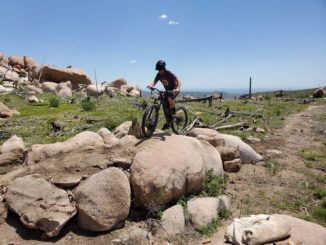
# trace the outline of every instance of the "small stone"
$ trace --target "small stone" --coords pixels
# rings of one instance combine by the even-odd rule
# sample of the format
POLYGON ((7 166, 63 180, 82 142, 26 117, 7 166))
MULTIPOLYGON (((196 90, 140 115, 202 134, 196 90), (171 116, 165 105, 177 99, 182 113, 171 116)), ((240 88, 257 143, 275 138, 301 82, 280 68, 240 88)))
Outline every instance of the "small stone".
POLYGON ((262 141, 258 138, 251 136, 250 136, 246 138, 247 141, 251 143, 257 143, 262 141))
POLYGON ((224 161, 223 163, 223 167, 226 172, 237 172, 241 169, 241 165, 242 163, 240 158, 235 159, 230 161, 224 161))
POLYGON ((264 133, 265 131, 265 129, 261 128, 256 128, 256 130, 255 131, 259 133, 264 133))
POLYGON ((270 149, 266 151, 266 156, 271 157, 281 156, 283 154, 282 151, 277 150, 273 149, 270 149))

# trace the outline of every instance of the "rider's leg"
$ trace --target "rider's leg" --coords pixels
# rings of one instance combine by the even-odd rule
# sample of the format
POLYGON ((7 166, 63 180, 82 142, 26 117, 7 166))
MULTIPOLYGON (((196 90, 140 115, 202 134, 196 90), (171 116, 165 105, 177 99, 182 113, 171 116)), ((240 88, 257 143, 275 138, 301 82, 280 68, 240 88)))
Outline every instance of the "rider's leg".
POLYGON ((171 111, 171 112, 175 111, 175 102, 173 98, 172 97, 168 97, 168 101, 169 107, 171 111))
POLYGON ((175 98, 177 97, 179 93, 177 92, 173 92, 173 93, 168 95, 168 97, 167 97, 170 110, 172 115, 174 115, 176 110, 175 108, 176 108, 175 98))
POLYGON ((170 128, 170 120, 171 122, 170 114, 169 105, 167 97, 165 97, 164 100, 164 104, 163 108, 166 122, 165 123, 163 126, 162 130, 164 130, 170 128))

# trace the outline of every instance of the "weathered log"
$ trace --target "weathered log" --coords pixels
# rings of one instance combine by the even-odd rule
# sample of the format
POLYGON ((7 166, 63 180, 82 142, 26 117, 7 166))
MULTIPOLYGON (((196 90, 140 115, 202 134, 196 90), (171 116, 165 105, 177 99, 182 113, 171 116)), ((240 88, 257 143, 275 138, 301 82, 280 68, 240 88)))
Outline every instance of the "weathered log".
POLYGON ((228 115, 228 116, 221 120, 210 126, 212 128, 214 128, 221 124, 229 119, 235 115, 231 113, 231 114, 228 115))
POLYGON ((231 125, 227 125, 216 127, 212 128, 216 130, 230 129, 242 127, 249 125, 245 122, 241 122, 236 124, 231 125))

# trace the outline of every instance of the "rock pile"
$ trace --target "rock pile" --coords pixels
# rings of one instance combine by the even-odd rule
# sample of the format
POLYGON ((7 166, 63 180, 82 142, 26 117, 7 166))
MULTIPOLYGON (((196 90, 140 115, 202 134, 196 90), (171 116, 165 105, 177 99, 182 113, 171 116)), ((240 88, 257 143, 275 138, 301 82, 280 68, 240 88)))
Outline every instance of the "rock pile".
POLYGON ((10 93, 16 90, 24 90, 27 94, 32 95, 39 94, 43 92, 53 93, 62 98, 71 97, 74 91, 84 89, 88 96, 95 96, 103 94, 107 94, 112 97, 118 94, 125 96, 140 97, 141 93, 138 87, 128 85, 125 79, 121 78, 114 81, 105 86, 100 84, 96 86, 82 69, 70 66, 66 68, 62 68, 47 64, 41 65, 37 63, 34 59, 28 56, 14 56, 8 57, 1 53, 0 54, 0 93, 10 93))
MULTIPOLYGON (((1 218, 6 215, 6 206, 13 212, 17 213, 22 223, 29 228, 42 230, 49 237, 57 236, 64 225, 77 213, 78 224, 82 229, 97 232, 108 231, 121 227, 129 215, 132 199, 135 206, 141 207, 149 210, 166 205, 184 195, 201 191, 203 187, 203 180, 209 171, 218 176, 222 176, 224 172, 220 155, 218 151, 206 141, 202 141, 191 137, 158 133, 145 141, 132 135, 126 135, 118 139, 109 130, 102 128, 97 133, 85 131, 65 141, 51 144, 35 144, 26 150, 22 139, 14 136, 2 145, 0 159, 10 167, 10 158, 22 165, 12 170, 0 176, 0 186, 4 196, 1 200, 1 218)), ((179 233, 183 230, 185 220, 182 208, 178 207, 164 213, 164 226, 166 230, 171 230, 176 224, 179 228, 173 232, 179 233), (174 218, 175 211, 178 215, 174 218)))
POLYGON ((220 154, 223 161, 223 167, 226 172, 238 172, 240 169, 242 164, 251 164, 262 160, 264 158, 254 151, 249 145, 242 141, 239 137, 231 135, 223 134, 219 133, 215 130, 204 128, 195 128, 189 131, 187 135, 198 139, 207 141, 208 142, 217 149, 220 154))

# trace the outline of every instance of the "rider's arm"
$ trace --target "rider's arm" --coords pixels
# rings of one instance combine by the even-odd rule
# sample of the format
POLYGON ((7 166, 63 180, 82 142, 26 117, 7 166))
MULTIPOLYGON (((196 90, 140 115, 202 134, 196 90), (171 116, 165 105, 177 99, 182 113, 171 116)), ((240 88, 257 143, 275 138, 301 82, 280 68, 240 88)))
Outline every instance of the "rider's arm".
POLYGON ((154 80, 149 86, 151 87, 155 87, 155 85, 156 85, 158 81, 154 80))
POLYGON ((153 82, 148 86, 146 87, 151 87, 151 88, 155 87, 155 86, 159 80, 158 78, 158 74, 157 74, 153 82))
POLYGON ((181 83, 176 77, 175 84, 175 89, 173 89, 179 92, 180 92, 181 83))

